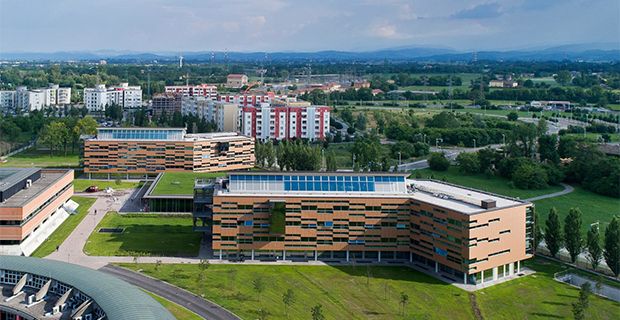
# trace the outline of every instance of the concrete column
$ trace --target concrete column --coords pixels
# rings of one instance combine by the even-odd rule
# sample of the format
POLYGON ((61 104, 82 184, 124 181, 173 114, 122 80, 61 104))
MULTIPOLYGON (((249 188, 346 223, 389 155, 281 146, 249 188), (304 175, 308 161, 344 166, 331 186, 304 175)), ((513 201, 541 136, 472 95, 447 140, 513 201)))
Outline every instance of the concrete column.
POLYGON ((485 283, 484 282, 484 270, 482 270, 481 273, 481 284, 485 283))
POLYGON ((493 280, 497 280, 498 278, 498 269, 499 268, 495 267, 492 269, 493 275, 493 280))
POLYGON ((111 178, 111 177, 110 173, 106 174, 108 175, 108 180, 112 179, 111 178))
POLYGON ((222 253, 222 249, 219 249, 219 260, 222 260, 222 255, 223 257, 222 253))
POLYGON ((504 265, 502 266, 503 270, 503 277, 506 277, 506 265, 504 265))
POLYGON ((332 251, 334 250, 330 251, 330 259, 333 259, 334 257, 334 251, 332 251))
POLYGON ((413 261, 413 254, 411 251, 409 254, 409 262, 412 263, 413 261))
POLYGON ((251 251, 251 260, 254 260, 255 255, 255 251, 253 248, 251 251))
POLYGON ((381 251, 378 251, 378 262, 381 262, 381 251))
POLYGON ((513 275, 514 273, 514 265, 515 264, 511 263, 509 265, 509 276, 513 275))
POLYGON ((283 256, 282 260, 286 260, 286 250, 283 250, 283 256))
POLYGON ((88 173, 88 179, 91 180, 92 178, 91 173, 88 173))
POLYGON ((520 261, 517 261, 517 273, 520 273, 520 261))
POLYGON ((316 249, 314 252, 314 261, 318 261, 318 252, 316 249))
POLYGON ((346 261, 349 262, 349 250, 346 250, 346 261))
POLYGON ((466 284, 467 284, 467 275, 468 274, 464 273, 463 278, 463 283, 466 284))
POLYGON ((435 273, 438 273, 439 271, 439 266, 438 262, 435 261, 435 273))
POLYGON ((365 259, 365 251, 362 251, 362 259, 365 259))

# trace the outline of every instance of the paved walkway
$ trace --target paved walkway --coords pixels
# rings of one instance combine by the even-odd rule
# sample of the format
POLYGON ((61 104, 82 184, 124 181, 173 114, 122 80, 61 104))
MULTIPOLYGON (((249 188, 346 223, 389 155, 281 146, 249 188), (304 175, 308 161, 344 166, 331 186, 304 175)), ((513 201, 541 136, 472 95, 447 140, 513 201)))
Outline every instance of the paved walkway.
POLYGON ((532 202, 543 199, 551 198, 560 196, 565 195, 574 191, 573 187, 569 185, 564 183, 559 183, 565 188, 561 191, 557 192, 543 195, 526 199, 524 200, 532 202))

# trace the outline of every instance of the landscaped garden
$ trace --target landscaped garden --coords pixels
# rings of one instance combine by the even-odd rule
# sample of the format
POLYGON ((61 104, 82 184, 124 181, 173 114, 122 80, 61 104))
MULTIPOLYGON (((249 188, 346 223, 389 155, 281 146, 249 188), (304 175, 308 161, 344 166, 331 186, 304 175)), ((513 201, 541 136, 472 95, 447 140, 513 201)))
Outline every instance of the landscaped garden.
POLYGON ((121 214, 112 211, 107 213, 87 240, 84 250, 86 254, 96 256, 197 256, 200 246, 201 234, 193 231, 191 217, 187 215, 129 214, 121 214), (102 233, 98 231, 102 228, 109 229, 122 229, 122 232, 114 232, 102 233))
POLYGON ((213 179, 219 177, 226 176, 225 172, 204 173, 182 172, 165 172, 154 188, 151 194, 154 195, 189 195, 193 194, 194 182, 195 178, 213 179))
POLYGON ((76 214, 71 215, 64 221, 62 225, 57 228, 32 254, 33 257, 44 257, 50 254, 55 250, 57 246, 61 245, 77 226, 87 215, 88 211, 95 201, 97 199, 85 197, 75 196, 70 198, 79 204, 76 214))
MULTIPOLYGON (((321 303, 323 312, 327 319, 474 319, 474 306, 468 292, 406 267, 396 266, 389 267, 383 266, 273 266, 211 265, 205 268, 204 276, 200 276, 201 270, 198 265, 187 265, 125 264, 121 266, 135 270, 141 269, 143 273, 163 280, 193 292, 217 303, 245 319, 258 319, 258 309, 266 310, 269 319, 296 319, 311 318, 310 308, 321 303), (288 289, 292 289, 295 302, 285 309, 282 298, 288 289), (403 315, 401 302, 403 294, 408 296, 403 315)), ((554 280, 552 274, 563 270, 560 265, 544 260, 536 260, 525 264, 538 272, 533 275, 524 277, 477 291, 474 295, 477 307, 485 319, 527 319, 572 318, 571 303, 577 301, 578 289, 554 280)), ((620 312, 620 304, 592 295, 586 314, 586 319, 615 319, 620 312)))

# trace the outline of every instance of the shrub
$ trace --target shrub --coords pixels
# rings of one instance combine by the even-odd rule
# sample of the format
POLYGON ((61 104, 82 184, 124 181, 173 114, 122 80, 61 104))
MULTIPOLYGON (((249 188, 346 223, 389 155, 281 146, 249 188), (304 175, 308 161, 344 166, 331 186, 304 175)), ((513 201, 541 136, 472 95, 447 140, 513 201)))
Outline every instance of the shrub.
POLYGON ((540 189, 544 188, 548 186, 548 179, 546 171, 541 167, 531 163, 524 163, 517 167, 517 168, 512 175, 512 180, 517 188, 524 189, 540 189))
POLYGON ((432 153, 431 152, 428 162, 430 169, 437 171, 445 171, 449 168, 450 164, 449 160, 447 159, 443 153, 436 152, 432 153))

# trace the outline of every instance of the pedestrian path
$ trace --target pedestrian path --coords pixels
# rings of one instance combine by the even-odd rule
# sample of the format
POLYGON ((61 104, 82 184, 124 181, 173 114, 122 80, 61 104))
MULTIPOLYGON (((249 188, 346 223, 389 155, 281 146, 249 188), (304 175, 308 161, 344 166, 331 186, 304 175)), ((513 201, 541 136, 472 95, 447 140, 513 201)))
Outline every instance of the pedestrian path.
POLYGON ((526 199, 524 200, 531 202, 544 199, 556 197, 560 196, 565 195, 574 191, 574 187, 571 186, 565 183, 560 183, 564 188, 563 190, 556 192, 548 194, 538 196, 526 199))

